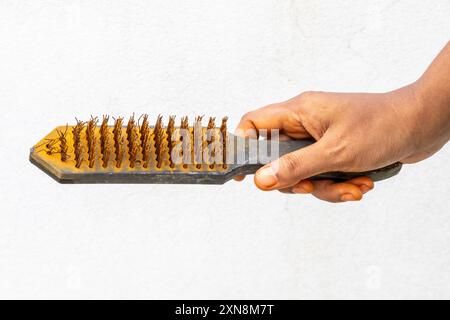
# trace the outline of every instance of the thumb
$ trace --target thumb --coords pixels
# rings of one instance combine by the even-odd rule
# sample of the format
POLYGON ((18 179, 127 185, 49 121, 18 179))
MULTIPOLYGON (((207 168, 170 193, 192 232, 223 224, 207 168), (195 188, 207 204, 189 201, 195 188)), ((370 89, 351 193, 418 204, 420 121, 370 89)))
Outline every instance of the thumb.
POLYGON ((272 190, 285 188, 294 185, 300 181, 310 177, 330 170, 331 165, 330 160, 326 157, 325 148, 326 143, 324 137, 321 140, 309 146, 287 154, 261 168, 256 172, 254 180, 257 187, 263 190, 272 190))

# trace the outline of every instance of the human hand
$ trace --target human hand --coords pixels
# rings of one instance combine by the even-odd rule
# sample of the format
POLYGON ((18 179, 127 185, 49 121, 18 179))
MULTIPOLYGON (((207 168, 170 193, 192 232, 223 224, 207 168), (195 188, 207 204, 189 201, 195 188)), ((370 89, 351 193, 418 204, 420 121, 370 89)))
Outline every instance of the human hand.
POLYGON ((277 190, 290 193, 311 193, 319 199, 334 202, 360 200, 365 193, 373 188, 373 181, 367 177, 361 177, 338 183, 329 180, 311 181, 306 178, 328 171, 360 172, 379 168, 400 161, 406 163, 419 161, 431 155, 445 144, 445 139, 440 143, 425 141, 418 136, 419 116, 423 107, 417 91, 417 83, 404 88, 384 94, 307 92, 285 102, 275 104, 247 113, 239 123, 236 133, 242 136, 253 136, 261 129, 279 129, 282 136, 294 139, 299 139, 311 137, 317 140, 313 145, 286 155, 258 170, 255 176, 255 183, 261 190, 277 190))
MULTIPOLYGON (((413 84, 391 92, 378 94, 372 93, 350 93, 306 92, 285 102, 273 104, 248 113, 241 119, 236 131, 237 135, 257 138, 259 129, 279 129, 281 138, 291 139, 314 138, 317 142, 307 147, 288 154, 258 170, 254 178, 255 183, 261 190, 277 190, 288 193, 311 193, 317 198, 332 202, 360 200, 363 194, 374 188, 373 181, 367 177, 360 177, 339 183, 328 180, 312 181, 307 178, 329 171, 358 172, 368 171, 386 166, 396 162, 411 163, 423 160, 438 151, 450 138, 450 44, 449 42, 421 78, 413 84)), ((235 179, 242 180, 243 176, 235 179)))
MULTIPOLYGON (((307 92, 287 101, 272 105, 247 113, 242 119, 236 131, 238 135, 255 137, 260 129, 278 129, 282 138, 299 139, 312 137, 317 140, 315 144, 282 157, 277 161, 263 167, 255 174, 255 184, 262 190, 278 190, 289 193, 311 193, 319 199, 335 202, 361 199, 363 194, 373 188, 373 181, 366 176, 335 184, 332 180, 310 181, 308 177, 327 171, 363 171, 378 168, 393 162, 393 156, 387 156, 383 159, 377 159, 371 156, 381 150, 372 149, 376 142, 368 143, 367 131, 374 130, 360 124, 367 122, 362 119, 375 119, 380 118, 380 100, 384 100, 381 95, 355 94, 343 94, 316 92, 307 92)), ((385 143, 386 137, 396 126, 396 122, 393 118, 384 128, 377 128, 373 135, 385 149, 389 149, 385 143), (380 136, 380 130, 387 134, 380 136)))

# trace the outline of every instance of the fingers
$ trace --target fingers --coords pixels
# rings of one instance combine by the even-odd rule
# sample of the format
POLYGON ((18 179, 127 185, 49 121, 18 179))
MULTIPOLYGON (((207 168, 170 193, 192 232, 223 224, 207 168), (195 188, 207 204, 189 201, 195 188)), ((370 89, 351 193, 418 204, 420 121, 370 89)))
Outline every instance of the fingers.
MULTIPOLYGON (((235 131, 235 135, 243 137, 258 138, 260 129, 267 129, 265 130, 276 129, 283 130, 286 126, 290 124, 295 117, 290 109, 282 105, 284 104, 273 104, 250 112, 244 115, 241 119, 235 131)), ((300 124, 299 124, 301 130, 300 136, 309 136, 300 124)), ((244 180, 245 176, 236 176, 233 180, 240 181, 244 180)), ((280 134, 279 138, 282 139, 287 136, 283 134, 280 134)))
POLYGON ((285 134, 292 138, 298 139, 310 137, 311 136, 304 127, 300 119, 298 114, 287 101, 282 103, 273 104, 262 108, 249 112, 242 117, 236 129, 235 134, 239 136, 257 138, 261 129, 268 130, 268 134, 270 137, 270 129, 278 129, 280 134, 285 134))
MULTIPOLYGON (((270 130, 275 129, 279 129, 279 138, 282 139, 290 138, 299 139, 311 137, 311 135, 305 128, 300 120, 299 115, 293 109, 288 102, 284 102, 270 105, 250 112, 242 117, 235 131, 235 135, 245 137, 258 138, 261 130, 263 129, 267 130, 267 137, 270 138, 270 130)), ((243 181, 243 176, 239 176, 234 178, 237 181, 243 181)))
POLYGON ((317 198, 325 201, 332 202, 337 202, 358 201, 362 199, 363 195, 374 188, 374 183, 370 178, 366 177, 358 177, 344 182, 336 183, 330 180, 314 181, 314 191, 311 193, 317 198))
POLYGON ((326 140, 325 138, 309 146, 282 156, 277 160, 263 167, 256 172, 254 179, 256 186, 263 190, 271 190, 288 188, 296 184, 297 182, 320 173, 328 171, 332 166, 331 159, 325 158, 326 140))
POLYGON ((294 194, 308 194, 313 192, 314 188, 314 187, 313 183, 309 180, 302 180, 295 185, 284 189, 280 189, 279 191, 283 193, 294 194))
POLYGON ((374 183, 372 179, 368 177, 358 177, 347 181, 345 182, 358 186, 363 194, 364 194, 373 189, 374 187, 374 183))
POLYGON ((288 111, 286 108, 280 106, 280 104, 274 104, 249 112, 242 117, 238 125, 236 130, 236 134, 243 136, 248 136, 256 138, 259 129, 279 129, 283 128, 283 125, 287 119, 287 115, 288 111))
POLYGON ((325 201, 332 202, 358 201, 362 199, 363 194, 361 190, 357 185, 347 182, 342 182, 336 183, 330 180, 321 180, 319 181, 314 181, 314 186, 315 188, 312 194, 317 198, 325 201))
POLYGON ((374 188, 374 183, 369 177, 359 177, 343 182, 336 183, 330 180, 320 180, 316 181, 304 180, 299 182, 291 187, 278 190, 283 193, 298 194, 306 194, 310 193, 317 198, 329 202, 336 202, 357 201, 361 200, 363 195, 374 188))
POLYGON ((233 177, 234 180, 240 182, 238 181, 243 181, 245 178, 245 176, 237 176, 233 177))

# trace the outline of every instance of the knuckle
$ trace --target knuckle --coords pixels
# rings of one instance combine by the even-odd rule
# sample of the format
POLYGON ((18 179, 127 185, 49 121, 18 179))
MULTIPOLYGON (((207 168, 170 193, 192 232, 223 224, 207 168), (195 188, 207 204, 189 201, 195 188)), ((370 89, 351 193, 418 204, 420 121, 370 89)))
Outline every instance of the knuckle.
POLYGON ((307 103, 311 101, 313 101, 319 97, 321 93, 318 91, 304 91, 306 92, 302 92, 298 97, 299 101, 302 102, 307 103))
POLYGON ((242 117, 241 120, 246 121, 251 120, 253 118, 254 112, 255 111, 248 111, 250 112, 246 112, 242 117))
POLYGON ((287 175, 296 175, 296 174, 301 166, 300 163, 300 157, 295 153, 290 153, 292 154, 288 154, 283 157, 282 158, 282 172, 287 175))
POLYGON ((316 91, 307 91, 300 94, 292 105, 295 110, 302 116, 302 118, 309 119, 307 118, 315 119, 319 119, 323 118, 324 113, 326 106, 322 102, 322 97, 323 93, 316 91))

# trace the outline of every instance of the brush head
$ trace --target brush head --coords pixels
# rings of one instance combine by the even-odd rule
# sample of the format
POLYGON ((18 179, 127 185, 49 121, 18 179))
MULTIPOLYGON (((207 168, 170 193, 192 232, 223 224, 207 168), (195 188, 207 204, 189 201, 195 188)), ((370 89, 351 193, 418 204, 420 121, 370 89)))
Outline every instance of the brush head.
POLYGON ((236 137, 227 132, 227 117, 223 118, 220 127, 216 127, 214 118, 210 118, 206 127, 201 126, 203 117, 196 117, 191 127, 187 117, 182 117, 178 127, 175 122, 175 116, 170 116, 166 127, 161 116, 157 117, 154 125, 150 125, 148 114, 144 114, 138 118, 131 116, 126 123, 122 117, 111 119, 108 115, 99 120, 96 116, 85 122, 76 119, 76 124, 57 127, 31 148, 30 161, 61 183, 200 183, 221 184, 232 178, 235 166, 227 164, 227 145, 229 140, 236 137))

